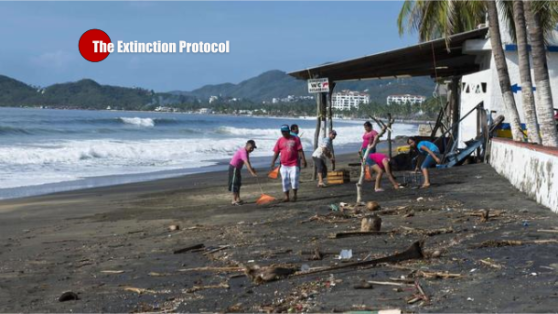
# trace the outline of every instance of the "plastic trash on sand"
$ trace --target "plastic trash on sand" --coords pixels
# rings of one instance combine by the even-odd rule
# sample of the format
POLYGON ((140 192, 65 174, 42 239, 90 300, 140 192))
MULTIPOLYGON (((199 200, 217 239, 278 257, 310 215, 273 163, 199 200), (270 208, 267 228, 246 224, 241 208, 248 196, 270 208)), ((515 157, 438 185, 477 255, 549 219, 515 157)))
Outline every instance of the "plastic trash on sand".
POLYGON ((353 255, 352 254, 352 249, 346 250, 347 249, 343 249, 340 253, 338 257, 338 259, 351 259, 353 255))
POLYGON ((257 205, 262 205, 270 203, 276 200, 277 199, 271 196, 266 194, 262 194, 258 199, 256 202, 257 205))

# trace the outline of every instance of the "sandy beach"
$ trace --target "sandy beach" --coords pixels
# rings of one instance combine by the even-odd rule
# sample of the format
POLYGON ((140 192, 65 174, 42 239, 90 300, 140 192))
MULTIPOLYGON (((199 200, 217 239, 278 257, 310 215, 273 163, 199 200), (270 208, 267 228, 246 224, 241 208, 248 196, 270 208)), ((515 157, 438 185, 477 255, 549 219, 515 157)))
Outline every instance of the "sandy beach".
MULTIPOLYGON (((412 312, 554 312, 558 290, 556 253, 558 244, 535 241, 556 238, 558 218, 547 209, 528 199, 485 163, 432 171, 432 186, 429 190, 406 189, 394 191, 384 178, 385 193, 374 193, 372 182, 366 182, 364 199, 381 204, 382 231, 386 234, 331 238, 334 233, 359 230, 362 214, 332 215, 331 204, 355 203, 356 168, 352 174, 352 183, 319 189, 310 181, 311 170, 303 170, 299 202, 259 206, 253 203, 260 193, 255 179, 246 176, 241 196, 249 203, 243 206, 231 206, 224 172, 200 174, 148 182, 68 192, 0 202, 0 312, 7 312, 312 312, 341 312, 357 310, 399 309, 412 312), (277 265, 314 270, 319 267, 346 264, 336 258, 342 249, 352 249, 352 262, 386 256, 405 250, 416 241, 421 241, 425 258, 369 267, 357 267, 285 278, 261 284, 254 283, 240 270, 245 267, 277 265), (59 302, 58 298, 66 291, 77 293, 79 300, 59 302), (178 254, 173 251, 202 243, 205 248, 178 254), (364 281, 389 282, 393 285, 372 284, 365 289, 354 289, 364 281), (482 209, 490 209, 491 217, 484 223, 478 215, 482 209), (524 242, 491 242, 479 247, 484 241, 518 240, 524 242), (323 259, 310 260, 317 248, 323 259), (201 267, 228 267, 216 270, 194 269, 201 267), (169 231, 168 226, 179 225, 179 230, 169 231), (418 293, 416 281, 423 291, 418 293)), ((280 198, 280 181, 265 178, 263 188, 265 192, 280 198)), ((338 156, 340 168, 347 168, 356 156, 338 156)))

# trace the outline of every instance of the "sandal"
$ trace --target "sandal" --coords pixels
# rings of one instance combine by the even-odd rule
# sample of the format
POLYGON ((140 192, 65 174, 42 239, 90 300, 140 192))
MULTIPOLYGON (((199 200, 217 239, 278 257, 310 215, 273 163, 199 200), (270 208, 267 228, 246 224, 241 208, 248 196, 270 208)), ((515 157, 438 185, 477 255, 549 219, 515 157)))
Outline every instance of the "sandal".
POLYGON ((240 202, 232 202, 231 205, 236 206, 240 206, 243 204, 240 202))
POLYGON ((328 186, 324 183, 320 183, 322 184, 318 184, 317 187, 320 188, 324 188, 328 186))
POLYGON ((381 188, 377 188, 376 190, 375 188, 375 192, 384 192, 385 190, 381 188))

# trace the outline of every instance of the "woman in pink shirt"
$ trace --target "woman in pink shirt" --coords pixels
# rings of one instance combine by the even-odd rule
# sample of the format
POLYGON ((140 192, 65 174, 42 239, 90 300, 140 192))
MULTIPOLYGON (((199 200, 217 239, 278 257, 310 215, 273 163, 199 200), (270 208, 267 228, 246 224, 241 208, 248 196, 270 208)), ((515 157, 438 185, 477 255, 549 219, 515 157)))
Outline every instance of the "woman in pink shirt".
MULTIPOLYGON (((364 126, 365 132, 362 138, 363 140, 359 154, 360 159, 362 159, 368 147, 368 146, 373 144, 374 140, 378 134, 375 130, 374 131, 372 125, 369 121, 365 121, 364 126)), ((370 166, 374 166, 374 161, 373 161, 368 158, 366 160, 366 164, 370 166)), ((370 153, 375 153, 376 151, 375 145, 370 151, 370 153)))
POLYGON ((241 176, 241 171, 245 163, 248 170, 254 177, 258 176, 255 170, 251 165, 249 158, 249 154, 257 148, 254 140, 249 140, 244 147, 240 148, 233 156, 230 162, 229 169, 229 174, 228 187, 229 191, 233 193, 233 198, 232 205, 241 205, 244 203, 240 198, 241 176))
POLYGON ((396 190, 401 187, 394 177, 391 171, 390 166, 390 159, 385 155, 381 153, 373 153, 368 156, 375 164, 371 167, 376 173, 375 191, 380 192, 385 191, 381 187, 381 179, 384 172, 388 174, 388 178, 393 185, 396 190))

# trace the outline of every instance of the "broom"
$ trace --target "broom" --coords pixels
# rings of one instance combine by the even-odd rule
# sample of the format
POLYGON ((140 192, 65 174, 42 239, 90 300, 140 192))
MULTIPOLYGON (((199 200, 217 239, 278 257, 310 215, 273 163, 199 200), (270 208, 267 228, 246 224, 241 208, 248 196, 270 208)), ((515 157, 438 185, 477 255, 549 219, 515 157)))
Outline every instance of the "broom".
POLYGON ((261 196, 257 199, 256 204, 259 205, 264 205, 272 202, 276 200, 277 199, 273 197, 264 193, 263 190, 262 186, 259 181, 259 179, 260 178, 256 177, 258 185, 259 185, 261 193, 261 196))

